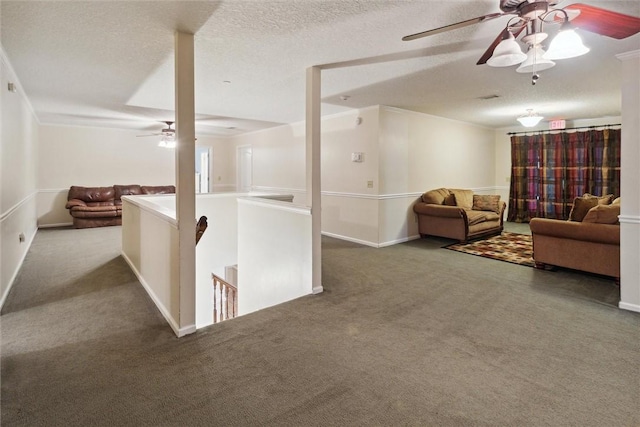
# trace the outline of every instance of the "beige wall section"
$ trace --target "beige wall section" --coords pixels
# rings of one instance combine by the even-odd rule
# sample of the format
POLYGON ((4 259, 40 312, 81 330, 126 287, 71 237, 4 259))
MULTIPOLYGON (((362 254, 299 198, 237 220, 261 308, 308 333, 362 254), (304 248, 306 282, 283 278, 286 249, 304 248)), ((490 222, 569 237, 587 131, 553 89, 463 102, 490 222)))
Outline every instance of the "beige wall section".
POLYGON ((378 201, 378 236, 377 243, 380 247, 418 237, 417 222, 412 210, 413 204, 422 192, 438 187, 459 188, 471 188, 479 192, 494 192, 495 149, 494 130, 462 122, 389 107, 380 107, 379 146, 379 175, 380 185, 378 201))
POLYGON ((234 176, 236 168, 236 147, 251 146, 252 150, 252 188, 259 190, 281 189, 290 192, 295 189, 295 203, 305 204, 305 130, 304 123, 294 123, 264 130, 243 134, 231 138, 234 145, 231 164, 234 176))
POLYGON ((211 183, 211 192, 222 191, 231 191, 235 190, 235 145, 232 139, 227 137, 222 138, 218 137, 202 135, 197 135, 196 147, 209 147, 213 149, 213 156, 211 164, 212 168, 211 183))
MULTIPOLYGON (((331 193, 336 192, 363 195, 377 195, 379 187, 378 176, 379 150, 378 144, 379 126, 379 113, 380 107, 375 106, 327 117, 322 122, 322 191, 331 193), (363 153, 362 162, 352 162, 352 153, 363 153), (368 181, 373 181, 373 187, 368 188, 368 181), (358 118, 362 120, 358 125, 358 118)), ((323 210, 327 207, 323 201, 323 210)))
POLYGON ((39 165, 38 184, 38 221, 40 226, 70 223, 72 219, 64 207, 68 189, 71 185, 92 186, 108 186, 116 184, 170 185, 175 183, 174 151, 157 146, 157 139, 153 137, 136 137, 142 132, 138 131, 104 128, 46 125, 40 127, 38 150, 39 165))
POLYGON ((35 197, 36 193, 38 121, 8 60, 0 48, 0 234, 0 308, 2 307, 12 284, 36 233, 36 208, 35 197), (16 84, 16 92, 6 91, 9 82, 16 84), (19 239, 22 233, 25 240, 19 239))
POLYGON ((381 152, 380 173, 382 183, 381 194, 393 194, 423 192, 429 189, 441 187, 456 188, 490 188, 494 186, 495 153, 494 131, 488 128, 434 116, 386 107, 381 109, 381 152))
POLYGON ((180 316, 179 268, 178 259, 178 232, 176 220, 168 215, 158 211, 169 211, 161 209, 157 210, 153 205, 154 198, 131 200, 123 198, 122 254, 155 304, 178 336, 183 335, 179 323, 180 316))
POLYGON ((621 231, 621 259, 620 308, 640 312, 640 167, 640 49, 617 56, 622 62, 622 72, 623 78, 621 86, 622 98, 622 121, 623 125, 621 155, 621 213, 620 217, 621 231))
MULTIPOLYGON (((417 228, 412 210, 413 203, 420 194, 428 189, 442 186, 472 188, 487 192, 494 192, 495 180, 495 135, 493 130, 461 122, 383 106, 374 106, 326 117, 322 121, 322 232, 326 234, 374 246, 384 246, 417 237, 417 228), (363 162, 352 162, 352 153, 363 153, 363 162)), ((253 150, 253 188, 259 190, 293 193, 296 197, 294 202, 302 204, 305 200, 304 123, 297 123, 231 138, 235 147, 249 145, 253 150)))

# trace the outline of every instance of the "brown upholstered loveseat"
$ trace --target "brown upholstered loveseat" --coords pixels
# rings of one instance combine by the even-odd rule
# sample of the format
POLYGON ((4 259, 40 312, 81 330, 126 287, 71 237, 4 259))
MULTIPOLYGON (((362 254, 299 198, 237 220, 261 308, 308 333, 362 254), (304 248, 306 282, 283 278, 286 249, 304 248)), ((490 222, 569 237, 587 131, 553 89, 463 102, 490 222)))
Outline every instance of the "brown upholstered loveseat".
POLYGON ((533 257, 537 268, 544 268, 548 266, 554 266, 568 268, 612 277, 619 281, 620 273, 620 227, 618 221, 620 210, 619 198, 612 203, 613 196, 597 197, 586 195, 575 200, 569 221, 551 219, 535 218, 531 219, 530 225, 533 241, 533 257))
POLYGON ((75 228, 85 228, 118 225, 122 225, 122 205, 121 196, 130 195, 157 194, 164 194, 175 193, 175 186, 171 185, 167 186, 114 185, 109 187, 90 187, 74 186, 70 187, 66 206, 73 218, 73 224, 75 228))
POLYGON ((413 209, 418 217, 419 232, 421 236, 431 235, 464 241, 501 233, 503 229, 503 216, 506 204, 500 200, 500 195, 475 195, 472 190, 439 188, 424 193, 419 201, 414 204, 413 209))

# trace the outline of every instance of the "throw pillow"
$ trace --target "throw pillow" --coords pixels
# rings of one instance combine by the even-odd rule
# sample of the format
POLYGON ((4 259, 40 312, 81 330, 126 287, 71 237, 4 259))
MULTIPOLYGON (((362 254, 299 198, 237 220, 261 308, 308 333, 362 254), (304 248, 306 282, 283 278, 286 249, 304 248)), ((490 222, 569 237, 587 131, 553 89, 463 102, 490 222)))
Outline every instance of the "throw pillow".
POLYGON ((492 211, 498 213, 500 212, 500 195, 473 195, 473 210, 488 211, 492 211))
POLYGON ((463 208, 465 210, 472 210, 473 204, 473 190, 457 189, 451 189, 450 192, 454 194, 456 202, 456 206, 463 208))
POLYGON ((576 197, 574 200, 573 206, 570 212, 569 219, 570 221, 574 221, 581 222, 589 210, 594 207, 598 205, 599 198, 595 197, 576 197))
POLYGON ((612 204, 620 204, 620 197, 617 197, 617 198, 613 200, 612 204))
POLYGON ((589 193, 586 193, 581 197, 586 198, 594 198, 598 199, 598 204, 605 205, 611 204, 614 199, 614 195, 610 194, 602 196, 596 196, 589 193))
POLYGON ((618 202, 617 204, 603 205, 597 205, 589 210, 583 219, 583 222, 597 223, 608 224, 614 224, 618 223, 618 217, 620 214, 620 205, 618 202))
POLYGON ((449 191, 443 187, 438 189, 431 190, 426 192, 422 195, 422 200, 424 203, 441 205, 445 202, 445 197, 449 195, 449 191))
POLYGON ((451 206, 457 206, 456 201, 455 195, 454 194, 450 194, 444 198, 444 205, 451 206))

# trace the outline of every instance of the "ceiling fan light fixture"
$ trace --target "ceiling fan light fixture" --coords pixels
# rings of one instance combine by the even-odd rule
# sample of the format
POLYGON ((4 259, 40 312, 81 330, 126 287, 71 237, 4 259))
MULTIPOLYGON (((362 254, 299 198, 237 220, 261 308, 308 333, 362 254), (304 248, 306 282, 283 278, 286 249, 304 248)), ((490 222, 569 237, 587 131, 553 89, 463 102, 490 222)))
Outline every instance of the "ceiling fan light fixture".
POLYGON ((589 52, 591 50, 584 45, 580 36, 575 31, 569 23, 565 22, 558 33, 551 42, 548 50, 544 55, 544 59, 554 60, 571 58, 583 55, 589 52))
POLYGON ((516 119, 525 127, 533 127, 537 125, 537 124, 544 118, 536 113, 534 113, 532 109, 527 109, 527 114, 521 116, 516 119))
POLYGON ((545 52, 540 45, 533 45, 527 53, 527 59, 515 70, 519 73, 529 73, 541 71, 551 68, 555 66, 555 62, 544 58, 545 52))
POLYGON ((168 148, 174 148, 176 147, 175 134, 171 133, 163 133, 158 144, 159 147, 168 148))
POLYGON ((509 31, 505 30, 509 35, 497 45, 491 57, 487 61, 487 65, 494 67, 505 67, 519 64, 527 59, 527 55, 523 53, 513 34, 509 31))

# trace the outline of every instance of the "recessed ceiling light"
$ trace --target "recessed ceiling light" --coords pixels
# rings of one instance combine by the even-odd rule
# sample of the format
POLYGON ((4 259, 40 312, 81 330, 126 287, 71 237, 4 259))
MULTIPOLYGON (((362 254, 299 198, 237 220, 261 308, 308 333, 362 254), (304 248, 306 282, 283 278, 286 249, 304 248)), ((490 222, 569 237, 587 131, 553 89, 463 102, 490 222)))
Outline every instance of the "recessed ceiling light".
POLYGON ((340 98, 342 101, 346 101, 351 98, 350 97, 349 95, 341 95, 340 98))
POLYGON ((231 84, 231 81, 229 80, 224 80, 223 83, 227 84, 231 84))

